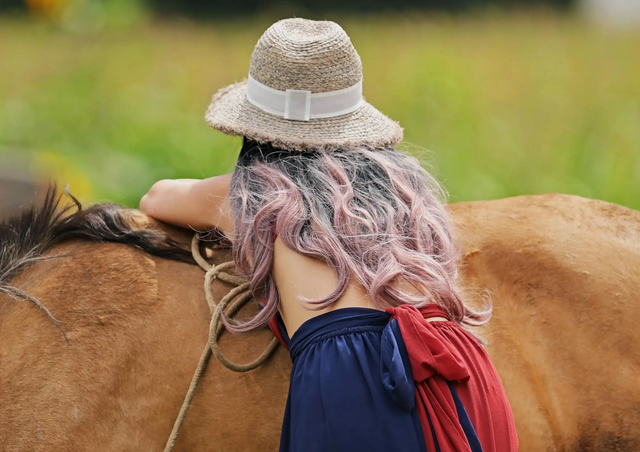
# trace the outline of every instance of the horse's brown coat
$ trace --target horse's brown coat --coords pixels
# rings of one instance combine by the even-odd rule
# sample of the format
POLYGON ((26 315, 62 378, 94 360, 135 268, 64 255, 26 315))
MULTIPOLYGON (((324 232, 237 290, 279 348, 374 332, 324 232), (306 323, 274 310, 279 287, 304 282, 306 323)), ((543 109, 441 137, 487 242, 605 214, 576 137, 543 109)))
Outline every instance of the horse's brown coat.
MULTIPOLYGON (((464 251, 461 267, 468 300, 479 301, 485 288, 491 291, 495 308, 494 319, 482 333, 489 341, 488 349, 504 381, 516 418, 522 451, 640 451, 640 304, 636 294, 640 288, 640 212, 598 201, 563 195, 538 195, 494 201, 451 205, 464 251)), ((33 265, 12 283, 41 300, 54 314, 67 335, 68 341, 33 304, 0 296, 0 451, 162 451, 206 340, 209 314, 203 295, 203 272, 197 267, 152 257, 125 245, 76 242, 57 247, 49 254, 66 256, 33 265)), ((198 390, 176 448, 183 452, 276 450, 288 384, 289 358, 282 348, 268 365, 247 374, 234 374, 213 360, 198 390)), ((234 360, 247 361, 255 357, 269 341, 269 331, 247 336, 223 335, 222 347, 234 360)), ((219 298, 231 287, 216 282, 215 293, 219 298)), ((222 254, 214 256, 219 262, 230 258, 222 254)))

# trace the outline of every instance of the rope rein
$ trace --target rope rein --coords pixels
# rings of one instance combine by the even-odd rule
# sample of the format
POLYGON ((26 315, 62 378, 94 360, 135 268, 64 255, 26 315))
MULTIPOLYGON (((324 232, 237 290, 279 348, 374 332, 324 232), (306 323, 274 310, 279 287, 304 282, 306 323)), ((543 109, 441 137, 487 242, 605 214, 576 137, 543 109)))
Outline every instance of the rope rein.
POLYGON ((278 340, 273 338, 266 349, 259 357, 247 364, 236 364, 225 357, 219 347, 218 338, 224 327, 221 317, 226 308, 226 315, 230 319, 244 306, 252 299, 249 283, 242 278, 225 272, 235 265, 232 261, 213 266, 207 262, 200 252, 198 235, 194 234, 191 244, 191 251, 194 259, 205 272, 205 279, 204 286, 206 299, 212 314, 210 325, 208 342, 204 349, 177 418, 174 424, 172 431, 163 452, 172 452, 199 383, 205 371, 210 358, 212 354, 227 368, 235 372, 245 372, 255 369, 265 362, 278 347, 278 340), (216 279, 236 286, 216 304, 212 290, 212 284, 216 279))

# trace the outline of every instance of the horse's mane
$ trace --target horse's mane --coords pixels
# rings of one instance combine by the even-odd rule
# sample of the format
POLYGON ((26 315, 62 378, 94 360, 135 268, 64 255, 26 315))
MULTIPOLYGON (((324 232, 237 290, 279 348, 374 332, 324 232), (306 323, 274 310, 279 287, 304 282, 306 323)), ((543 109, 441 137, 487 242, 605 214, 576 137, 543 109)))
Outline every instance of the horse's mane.
POLYGON ((10 285, 11 280, 31 264, 48 258, 45 254, 54 247, 64 242, 77 239, 94 242, 111 242, 134 246, 151 255, 182 262, 195 263, 189 251, 181 247, 160 230, 138 228, 127 213, 131 211, 116 204, 108 203, 100 203, 84 208, 79 201, 68 192, 62 193, 52 184, 48 190, 43 204, 24 209, 21 214, 8 218, 0 223, 0 292, 15 298, 21 298, 32 302, 39 306, 57 326, 57 323, 46 307, 23 291, 10 285), (73 203, 68 205, 63 201, 66 197, 73 203))

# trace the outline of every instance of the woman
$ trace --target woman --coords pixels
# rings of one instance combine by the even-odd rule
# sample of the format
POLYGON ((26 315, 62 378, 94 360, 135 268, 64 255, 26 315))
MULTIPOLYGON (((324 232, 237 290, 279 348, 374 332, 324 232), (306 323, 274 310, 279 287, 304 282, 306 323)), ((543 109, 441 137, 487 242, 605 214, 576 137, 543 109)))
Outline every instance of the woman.
POLYGON ((254 319, 238 324, 224 319, 229 330, 240 333, 270 325, 290 349, 293 365, 281 441, 280 451, 517 451, 517 438, 512 414, 500 379, 479 341, 463 328, 487 323, 491 310, 476 311, 465 305, 455 287, 457 252, 451 237, 451 224, 437 183, 415 160, 391 148, 402 139, 402 128, 362 99, 362 72, 360 59, 345 32, 336 23, 291 19, 276 23, 263 34, 253 53, 248 81, 227 87, 215 95, 206 116, 210 125, 226 133, 245 137, 234 174, 200 180, 170 180, 157 182, 140 202, 140 209, 160 220, 200 230, 217 227, 232 241, 236 266, 247 278, 262 309, 254 319))

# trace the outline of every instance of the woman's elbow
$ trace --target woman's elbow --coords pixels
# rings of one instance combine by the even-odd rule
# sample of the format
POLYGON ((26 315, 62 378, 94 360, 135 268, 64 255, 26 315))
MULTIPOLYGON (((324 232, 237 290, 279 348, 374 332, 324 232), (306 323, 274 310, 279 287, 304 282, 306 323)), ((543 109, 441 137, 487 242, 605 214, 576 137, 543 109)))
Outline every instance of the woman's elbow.
POLYGON ((149 215, 154 216, 154 213, 156 213, 159 203, 158 201, 163 197, 164 189, 169 181, 167 180, 160 180, 153 185, 149 190, 141 199, 139 203, 139 210, 149 215))
POLYGON ((149 192, 148 192, 140 199, 139 206, 139 210, 145 213, 150 214, 151 208, 151 197, 149 192))

